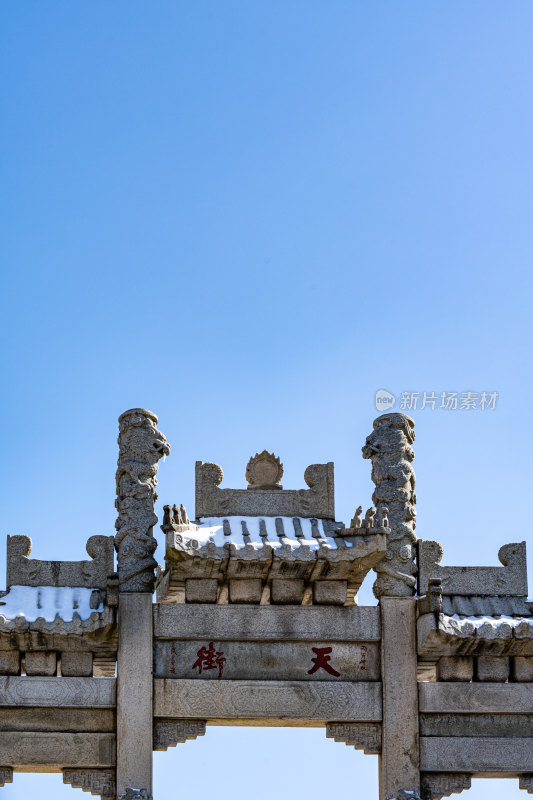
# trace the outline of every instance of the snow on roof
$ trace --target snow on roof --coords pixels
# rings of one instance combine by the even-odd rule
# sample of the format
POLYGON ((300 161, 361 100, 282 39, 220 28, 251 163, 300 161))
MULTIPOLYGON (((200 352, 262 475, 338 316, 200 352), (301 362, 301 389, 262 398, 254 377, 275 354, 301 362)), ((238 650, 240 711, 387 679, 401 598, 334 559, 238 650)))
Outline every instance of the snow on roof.
POLYGON ((275 548, 290 543, 296 546, 304 545, 313 550, 319 550, 321 545, 336 548, 340 543, 349 546, 347 541, 340 536, 334 538, 335 525, 332 521, 313 518, 292 517, 227 516, 221 517, 201 518, 191 530, 180 533, 185 539, 196 540, 200 547, 211 542, 221 547, 230 542, 238 548, 246 547, 247 543, 260 548, 266 543, 275 548))
POLYGON ((35 587, 14 585, 0 600, 0 616, 7 620, 13 620, 19 617, 25 618, 27 622, 34 622, 38 617, 52 623, 58 616, 67 623, 73 620, 73 615, 77 614, 81 620, 88 620, 92 614, 104 611, 104 605, 101 601, 97 608, 91 608, 90 601, 94 589, 81 587, 55 587, 49 586, 35 587))

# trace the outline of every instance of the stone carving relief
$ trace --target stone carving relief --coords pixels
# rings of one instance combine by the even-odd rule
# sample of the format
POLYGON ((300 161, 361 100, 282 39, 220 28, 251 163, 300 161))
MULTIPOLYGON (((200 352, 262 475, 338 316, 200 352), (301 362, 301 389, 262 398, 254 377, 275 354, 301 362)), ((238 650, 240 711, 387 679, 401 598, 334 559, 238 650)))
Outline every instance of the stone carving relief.
POLYGON ((357 749, 362 749, 367 754, 380 754, 382 741, 381 724, 349 723, 328 723, 326 727, 326 736, 333 739, 337 742, 343 742, 348 745, 353 746, 357 749))
POLYGON ((525 773, 519 777, 519 788, 524 790, 528 793, 533 794, 533 773, 525 773))
POLYGON ((279 458, 265 450, 260 454, 258 453, 250 459, 246 468, 246 479, 249 484, 248 489, 276 489, 280 490, 283 488, 280 484, 283 474, 283 467, 279 458))
POLYGON ((188 740, 192 740, 204 735, 206 730, 206 722, 203 720, 156 720, 154 724, 154 738, 153 749, 157 751, 166 751, 168 747, 176 746, 179 743, 184 743, 188 740))
POLYGON ((362 449, 363 457, 372 460, 372 479, 376 487, 372 497, 379 521, 386 519, 390 530, 387 539, 387 550, 385 558, 374 568, 378 575, 374 585, 374 593, 378 598, 384 595, 395 596, 413 596, 416 584, 415 545, 417 539, 414 531, 416 514, 415 475, 411 463, 415 456, 411 445, 415 437, 413 420, 404 414, 393 413, 380 416, 374 422, 374 432, 368 436, 362 449))
POLYGON ((334 520, 334 488, 333 463, 309 465, 305 471, 304 480, 309 488, 298 490, 284 490, 275 482, 281 479, 281 464, 275 466, 278 474, 274 474, 274 462, 268 460, 261 454, 255 457, 262 461, 253 461, 252 468, 248 463, 247 476, 255 481, 247 489, 261 489, 261 491, 249 491, 245 489, 219 489, 223 479, 223 471, 219 464, 196 462, 196 518, 239 516, 284 516, 326 519, 334 520), (272 480, 273 484, 263 485, 264 480, 272 480))
POLYGON ((115 770, 81 769, 63 769, 63 783, 72 785, 73 788, 80 788, 85 792, 89 792, 94 795, 99 795, 104 800, 115 800, 116 794, 116 779, 115 770))
POLYGON ((118 513, 116 524, 115 548, 118 554, 118 572, 121 592, 153 592, 157 563, 153 557, 157 543, 152 533, 158 518, 154 512, 154 504, 157 497, 156 493, 158 462, 160 458, 169 454, 170 447, 164 436, 156 427, 157 417, 149 411, 142 409, 131 409, 119 417, 119 454, 116 478, 117 493, 116 506, 118 513))
POLYGON ((471 788, 471 775, 466 773, 421 773, 421 792, 422 800, 439 800, 443 797, 447 797, 455 793, 459 793, 466 789, 471 788))
POLYGON ((86 545, 86 551, 91 557, 92 561, 47 561, 28 558, 32 549, 32 539, 24 535, 7 536, 7 555, 6 582, 8 588, 14 585, 33 586, 56 586, 83 587, 106 590, 107 580, 114 570, 114 558, 113 537, 96 535, 89 538, 86 545))

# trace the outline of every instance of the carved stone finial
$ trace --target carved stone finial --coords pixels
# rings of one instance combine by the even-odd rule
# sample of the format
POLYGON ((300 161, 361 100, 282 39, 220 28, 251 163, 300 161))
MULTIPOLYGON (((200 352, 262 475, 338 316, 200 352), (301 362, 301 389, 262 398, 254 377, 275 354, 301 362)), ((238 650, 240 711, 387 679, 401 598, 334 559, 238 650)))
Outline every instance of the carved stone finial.
POLYGON ((384 560, 374 567, 378 575, 374 585, 374 593, 378 598, 382 596, 410 596, 414 594, 416 581, 415 550, 414 545, 416 541, 415 528, 415 476, 411 463, 415 457, 411 446, 415 437, 413 420, 404 414, 390 413, 378 417, 374 422, 374 432, 367 437, 365 445, 362 449, 363 457, 372 460, 372 479, 376 486, 372 498, 375 506, 380 510, 385 503, 387 510, 387 520, 390 531, 387 537, 387 552, 384 560))
POLYGON ((374 526, 374 521, 375 511, 373 507, 371 507, 366 511, 363 523, 363 528, 369 529, 374 526))
POLYGON ((350 529, 360 529, 362 525, 361 517, 362 515, 362 506, 358 506, 352 519, 350 523, 350 529))
POLYGON ((180 523, 184 525, 188 525, 190 524, 190 520, 188 516, 187 512, 183 504, 181 504, 180 507, 180 515, 182 522, 180 523))
POLYGON ((256 455, 250 459, 246 468, 246 479, 249 484, 248 489, 283 489, 280 484, 283 474, 283 467, 279 458, 265 450, 261 453, 256 455))
POLYGON ((118 570, 121 592, 153 592, 157 562, 153 557, 157 544, 153 534, 153 528, 158 519, 154 512, 154 504, 157 497, 156 493, 158 462, 160 458, 169 454, 170 447, 164 436, 156 427, 157 417, 151 412, 144 409, 132 409, 119 416, 119 450, 118 467, 116 475, 117 493, 116 506, 118 513, 116 524, 115 548, 118 554, 118 570))

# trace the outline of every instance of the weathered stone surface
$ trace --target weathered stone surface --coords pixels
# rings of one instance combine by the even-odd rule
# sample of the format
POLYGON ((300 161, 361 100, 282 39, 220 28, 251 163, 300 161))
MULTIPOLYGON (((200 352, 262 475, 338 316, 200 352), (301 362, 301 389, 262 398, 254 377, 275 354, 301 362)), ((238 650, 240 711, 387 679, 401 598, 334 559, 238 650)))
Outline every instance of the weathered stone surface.
POLYGON ((158 604, 153 606, 154 626, 154 638, 159 639, 173 639, 209 641, 215 631, 218 640, 251 640, 336 641, 380 641, 381 635, 379 607, 333 607, 325 608, 304 606, 297 608, 270 607, 236 608, 229 606, 203 606, 158 604))
POLYGON ((153 800, 152 793, 145 789, 133 788, 128 787, 124 793, 122 793, 118 796, 118 800, 153 800))
POLYGON ((326 727, 326 736, 333 739, 337 742, 343 742, 348 745, 352 746, 356 749, 361 749, 367 754, 380 754, 382 743, 382 732, 380 724, 351 723, 328 723, 326 727))
POLYGON ((0 677, 0 706, 44 706, 85 707, 89 706, 98 707, 114 707, 116 703, 116 680, 112 678, 88 678, 34 677, 24 676, 0 677))
POLYGON ((196 518, 224 516, 296 516, 334 519, 334 488, 333 463, 309 465, 304 474, 304 479, 309 489, 296 490, 268 489, 258 488, 253 491, 218 488, 224 478, 222 468, 216 464, 197 461, 196 466, 196 518))
POLYGON ((418 683, 419 707, 421 713, 455 713, 459 714, 475 712, 482 713, 533 713, 533 684, 520 684, 446 683, 418 683))
POLYGON ((266 721, 272 719, 310 721, 381 721, 381 686, 379 682, 351 683, 340 681, 334 683, 322 681, 310 682, 268 681, 234 681, 226 680, 212 681, 156 679, 154 683, 154 716, 159 717, 174 717, 213 720, 235 720, 236 725, 245 720, 266 721))
POLYGON ((56 675, 57 669, 57 653, 48 651, 34 651, 25 653, 25 671, 28 676, 52 676, 56 675))
POLYGON ((230 579, 229 584, 229 597, 231 603, 240 604, 259 604, 261 599, 262 587, 262 581, 258 578, 241 578, 239 579, 230 579))
POLYGON ((442 614, 425 614, 417 619, 417 631, 418 653, 423 660, 436 661, 441 656, 473 656, 477 655, 506 656, 533 656, 533 619, 527 618, 514 620, 504 619, 455 619, 442 614))
POLYGON ((5 783, 13 783, 13 769, 9 767, 0 767, 0 787, 5 785, 5 783))
POLYGON ((482 738, 466 737, 420 737, 420 762, 422 771, 476 773, 529 772, 533 771, 533 750, 531 746, 531 738, 506 738, 486 737, 482 738))
POLYGON ((390 532, 387 538, 387 554, 374 568, 378 575, 374 585, 374 595, 410 596, 414 594, 416 581, 415 550, 416 536, 414 532, 416 512, 415 477, 411 463, 415 456, 411 445, 415 437, 413 420, 404 414, 392 413, 383 415, 374 420, 374 432, 367 437, 362 456, 372 460, 372 479, 376 486, 372 497, 378 517, 382 517, 386 507, 390 532))
POLYGON ((382 754, 380 760, 380 800, 398 797, 401 790, 419 791, 419 756, 417 668, 415 633, 415 620, 416 604, 414 598, 401 598, 382 596, 381 601, 382 627, 382 644, 383 717, 382 732, 382 754))
POLYGON ((528 793, 533 794, 533 773, 529 773, 531 774, 526 774, 519 776, 519 788, 527 791, 528 793))
POLYGON ((55 708, 49 707, 26 707, 3 707, 0 716, 0 731, 37 732, 91 732, 114 733, 116 729, 116 716, 114 710, 106 708, 67 708, 60 706, 55 708))
POLYGON ((9 650, 7 651, 0 651, 0 675, 18 675, 20 672, 20 651, 16 650, 9 650))
POLYGON ((26 535, 7 536, 7 555, 6 580, 8 588, 15 585, 32 586, 68 586, 106 589, 108 576, 114 572, 114 556, 113 537, 93 536, 88 539, 86 549, 92 560, 88 561, 45 561, 28 558, 32 549, 32 540, 26 535))
POLYGON ((484 713, 479 714, 471 713, 451 714, 420 714, 420 736, 435 736, 446 737, 450 736, 469 737, 525 737, 530 736, 533 729, 533 713, 526 714, 484 713))
POLYGON ((203 720, 156 720, 154 724, 154 738, 153 742, 154 750, 159 751, 166 751, 169 747, 173 747, 180 743, 184 743, 188 740, 196 739, 199 736, 204 736, 206 729, 206 722, 203 720))
POLYGON ((296 578, 291 580, 277 579, 273 579, 271 585, 271 602, 276 605, 300 605, 304 597, 305 583, 303 579, 296 578))
POLYGON ((443 797, 447 797, 452 794, 459 793, 471 787, 471 776, 466 773, 458 773, 454 774, 442 773, 426 773, 421 774, 421 794, 422 800, 439 800, 443 797))
POLYGON ((35 771, 40 771, 38 767, 55 767, 58 771, 63 767, 110 767, 115 765, 116 737, 111 733, 22 733, 10 731, 11 732, 0 732, 0 763, 16 768, 25 767, 36 767, 35 771))
POLYGON ((418 544, 419 594, 426 594, 429 580, 438 579, 442 582, 442 591, 444 595, 471 595, 475 596, 506 595, 527 597, 527 577, 526 546, 525 542, 506 544, 499 549, 498 557, 503 567, 448 567, 439 565, 443 555, 443 548, 438 542, 421 540, 418 544))
POLYGON ((484 682, 504 682, 508 680, 510 672, 510 667, 509 658, 503 657, 479 656, 476 660, 476 680, 484 682))
POLYGON ((474 672, 474 659, 470 657, 453 656, 449 657, 445 656, 440 658, 437 665, 437 680, 446 682, 451 681, 472 681, 474 672))
POLYGON ((99 795, 104 800, 115 800, 116 796, 116 770, 74 769, 65 769, 63 772, 63 783, 72 785, 73 788, 79 788, 94 795, 99 795))
POLYGON ((213 641, 212 653, 221 653, 222 664, 212 659, 211 668, 205 668, 205 661, 199 657, 208 648, 209 642, 166 640, 156 642, 154 648, 154 673, 156 677, 205 680, 218 680, 220 674, 227 680, 322 680, 339 681, 339 676, 346 681, 380 681, 380 655, 378 643, 364 642, 339 643, 314 641, 309 643, 297 642, 265 642, 213 641), (327 658, 326 666, 333 668, 331 674, 323 667, 309 675, 315 664, 316 653, 313 648, 319 648, 327 658), (198 664, 200 659, 203 663, 201 673, 198 664))
POLYGON ((512 676, 514 681, 521 682, 533 682, 533 657, 523 657, 517 656, 512 659, 512 676))
POLYGON ((119 641, 117 671, 119 676, 117 699, 117 790, 119 795, 132 786, 145 787, 152 792, 152 738, 153 734, 152 697, 153 654, 152 639, 152 598, 150 593, 121 593, 119 601, 119 641))
POLYGON ((218 591, 218 582, 216 578, 210 579, 198 579, 190 578, 185 581, 185 594, 187 603, 216 603, 218 591))
POLYGON ((170 448, 163 434, 157 430, 157 416, 144 409, 132 409, 123 413, 119 419, 119 454, 116 478, 117 495, 116 506, 118 513, 116 525, 115 547, 118 555, 119 592, 152 592, 154 588, 156 562, 153 556, 158 543, 153 535, 153 528, 158 519, 154 511, 157 481, 156 477, 159 458, 170 453, 170 448))
POLYGON ((334 605, 341 606, 345 604, 347 597, 348 582, 340 580, 322 580, 316 581, 313 585, 313 599, 315 604, 320 605, 334 605))
POLYGON ((71 677, 78 676, 91 677, 93 672, 93 654, 90 652, 67 652, 61 652, 61 672, 63 676, 71 677))

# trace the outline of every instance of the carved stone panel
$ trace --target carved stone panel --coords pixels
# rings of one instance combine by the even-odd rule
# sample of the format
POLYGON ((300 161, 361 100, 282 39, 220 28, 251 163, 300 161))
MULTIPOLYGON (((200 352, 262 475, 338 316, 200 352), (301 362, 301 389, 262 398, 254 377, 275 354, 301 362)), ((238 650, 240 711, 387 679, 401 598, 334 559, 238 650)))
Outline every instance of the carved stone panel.
POLYGON ((421 773, 421 794, 422 800, 439 800, 443 797, 447 797, 455 793, 459 793, 471 787, 471 775, 466 773, 421 773))
POLYGON ((381 721, 382 711, 381 682, 356 683, 342 682, 237 681, 215 681, 154 679, 154 716, 159 717, 202 718, 208 720, 269 720, 314 721, 381 721))
POLYGON ((92 561, 45 561, 28 558, 32 549, 32 540, 26 535, 7 536, 7 565, 6 580, 8 588, 15 585, 31 586, 83 587, 106 590, 108 576, 114 572, 114 538, 96 535, 89 538, 86 545, 87 552, 91 557, 92 561))
POLYGON ((530 738, 462 737, 420 737, 420 754, 421 770, 429 772, 505 772, 516 773, 533 771, 533 752, 530 738))
POLYGON ((154 643, 154 676, 160 678, 179 678, 209 680, 218 680, 222 677, 228 680, 274 680, 315 681, 319 680, 336 681, 376 681, 380 679, 380 653, 379 644, 374 642, 332 642, 316 640, 308 642, 291 642, 193 641, 163 640, 154 643), (317 656, 321 659, 319 669, 316 664, 317 656))
POLYGON ((217 464, 198 461, 196 465, 196 519, 224 516, 287 516, 296 517, 334 519, 334 488, 333 463, 309 465, 305 471, 304 480, 309 488, 298 490, 284 490, 280 488, 258 488, 253 491, 242 489, 223 489, 219 488, 224 476, 222 468, 217 464))
POLYGON ((154 742, 153 746, 155 751, 166 751, 168 747, 172 747, 185 742, 204 735, 206 730, 206 722, 203 720, 186 720, 178 719, 176 720, 156 720, 154 724, 154 742))
POLYGON ((349 723, 328 723, 326 727, 326 736, 333 739, 337 742, 343 742, 348 745, 354 746, 357 749, 362 749, 367 754, 377 754, 381 753, 381 744, 382 740, 381 731, 381 724, 349 723))
POLYGON ((421 540, 418 545, 419 590, 420 595, 427 593, 429 581, 437 579, 441 581, 443 595, 487 596, 491 595, 528 596, 527 580, 526 542, 507 544, 501 547, 498 553, 498 557, 503 567, 474 567, 440 566, 443 555, 443 548, 438 542, 421 540))
POLYGON ((0 676, 0 706, 31 706, 36 707, 43 706, 84 707, 88 706, 97 707, 114 707, 116 703, 116 679, 108 678, 77 678, 55 677, 0 676))
POLYGON ((94 795, 99 795, 104 800, 115 800, 116 796, 116 774, 114 769, 109 770, 87 769, 65 769, 63 772, 63 783, 72 785, 73 788, 79 788, 94 795))
POLYGON ((116 757, 116 736, 108 733, 42 733, 0 732, 0 763, 15 767, 34 767, 36 772, 45 767, 110 767, 115 765, 116 757))
POLYGON ((308 641, 381 641, 380 610, 377 606, 346 607, 342 608, 298 607, 256 607, 206 606, 157 604, 153 607, 155 639, 209 640, 215 630, 218 640, 245 640, 308 641))

